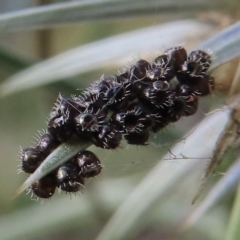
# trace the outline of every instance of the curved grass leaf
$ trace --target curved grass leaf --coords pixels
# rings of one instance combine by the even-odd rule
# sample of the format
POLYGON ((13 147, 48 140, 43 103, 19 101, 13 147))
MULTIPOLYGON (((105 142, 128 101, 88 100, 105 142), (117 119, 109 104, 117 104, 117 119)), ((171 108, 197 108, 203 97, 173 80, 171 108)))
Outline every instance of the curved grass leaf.
POLYGON ((239 127, 237 123, 230 118, 228 124, 224 130, 220 135, 217 143, 215 147, 213 155, 211 159, 210 163, 209 163, 204 175, 202 178, 200 186, 196 194, 193 199, 192 204, 194 204, 197 200, 202 192, 209 179, 215 171, 220 164, 224 155, 229 148, 233 146, 237 141, 238 137, 238 131, 239 127))
MULTIPOLYGON (((218 142, 215 148, 213 156, 208 166, 202 179, 201 185, 194 198, 193 202, 196 200, 204 188, 205 185, 212 174, 217 168, 220 164, 225 153, 233 146, 238 146, 239 138, 238 130, 239 128, 239 124, 235 118, 238 118, 239 95, 233 97, 230 101, 232 110, 235 114, 231 116, 225 130, 223 132, 219 138, 218 142)), ((240 160, 239 158, 226 173, 222 179, 214 186, 210 192, 205 198, 203 202, 194 211, 180 227, 181 231, 183 231, 191 227, 206 213, 208 209, 216 203, 222 196, 227 194, 234 187, 239 180, 240 172, 240 160)), ((235 75, 231 89, 231 93, 233 92, 238 93, 239 91, 238 84, 240 73, 238 69, 235 75)), ((230 223, 229 228, 228 235, 233 235, 229 233, 232 232, 232 227, 230 223)))
POLYGON ((206 10, 219 8, 220 4, 217 4, 213 1, 210 2, 205 0, 203 1, 193 0, 189 1, 181 0, 177 1, 171 0, 166 1, 152 0, 145 1, 143 0, 120 1, 102 0, 86 0, 84 1, 73 1, 46 5, 8 13, 0 15, 0 31, 24 30, 44 28, 49 28, 78 22, 89 21, 103 20, 117 18, 122 18, 151 14, 156 14, 174 12, 184 12, 206 10))
MULTIPOLYGON (((240 221, 240 213, 239 215, 240 209, 240 184, 239 184, 236 197, 234 202, 234 206, 233 206, 227 231, 225 237, 226 240, 236 240, 240 239, 240 227, 239 229, 240 221)), ((240 175, 238 172, 238 176, 240 175)))
POLYGON ((0 222, 1 240, 8 240, 23 239, 27 240, 38 239, 53 239, 51 238, 40 238, 43 236, 53 232, 59 232, 74 226, 79 228, 78 224, 81 220, 81 226, 82 228, 90 226, 96 224, 96 217, 93 211, 92 212, 93 207, 91 201, 88 199, 83 198, 74 200, 69 204, 69 196, 63 197, 62 195, 61 199, 55 199, 53 206, 49 201, 45 201, 44 204, 35 204, 24 209, 16 211, 6 215, 2 215, 0 218, 0 222), (68 221, 64 222, 67 216, 68 221))
MULTIPOLYGON (((195 169, 197 164, 201 162, 204 164, 206 163, 199 158, 210 156, 218 138, 219 133, 224 127, 227 122, 229 111, 214 114, 206 118, 196 130, 187 137, 187 141, 184 145, 184 152, 191 156, 196 156, 200 159, 196 160, 187 159, 189 160, 177 161, 181 163, 181 167, 174 167, 166 161, 160 161, 146 177, 139 184, 131 194, 116 211, 98 237, 97 240, 124 239, 128 239, 129 234, 134 234, 134 230, 141 228, 139 218, 142 218, 144 214, 155 202, 159 200, 161 195, 174 185, 179 179, 195 169), (211 133, 211 137, 209 137, 208 133, 211 133), (168 175, 170 171, 172 175, 168 175), (140 199, 144 199, 144 201, 140 201, 140 199), (203 143, 205 144, 199 144, 199 142, 203 143)), ((172 152, 182 152, 182 147, 180 143, 171 149, 172 152)), ((169 158, 168 154, 162 159, 169 158)))
POLYGON ((106 66, 113 66, 120 58, 131 59, 135 55, 155 52, 163 47, 175 45, 183 42, 187 39, 194 38, 195 40, 200 39, 207 35, 213 28, 211 25, 193 20, 183 20, 181 21, 173 22, 151 27, 112 37, 92 43, 70 50, 59 55, 37 64, 9 78, 0 85, 0 96, 5 96, 20 91, 50 83, 65 78, 71 77, 106 66))
POLYGON ((226 195, 228 193, 234 188, 236 187, 240 179, 240 159, 238 159, 225 174, 221 179, 211 190, 200 205, 194 211, 184 222, 180 227, 179 226, 180 231, 184 231, 189 228, 193 226, 212 206, 214 206, 221 197, 226 195))
POLYGON ((227 62, 240 55, 240 21, 239 21, 223 31, 219 34, 213 37, 199 45, 198 48, 203 49, 207 49, 213 53, 214 59, 212 66, 211 64, 211 69, 213 69, 227 62))

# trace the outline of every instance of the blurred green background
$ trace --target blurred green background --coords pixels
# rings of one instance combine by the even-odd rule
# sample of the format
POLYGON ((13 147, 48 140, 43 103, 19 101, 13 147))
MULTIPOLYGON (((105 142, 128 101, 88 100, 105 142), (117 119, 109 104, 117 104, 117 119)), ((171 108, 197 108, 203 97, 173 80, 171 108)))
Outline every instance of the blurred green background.
MULTIPOLYGON (((169 150, 174 143, 180 141, 187 132, 209 112, 217 108, 223 104, 232 78, 235 72, 236 61, 222 68, 229 75, 222 80, 221 69, 215 72, 219 83, 216 94, 201 100, 199 110, 197 114, 169 127, 157 136, 151 136, 150 145, 146 147, 127 146, 123 143, 121 148, 111 151, 90 147, 100 158, 104 166, 102 176, 89 180, 86 184, 84 193, 79 196, 59 194, 48 200, 32 201, 29 195, 22 194, 16 198, 12 197, 15 190, 24 182, 27 177, 25 173, 17 174, 20 146, 24 148, 33 145, 34 137, 38 130, 45 129, 48 115, 59 92, 66 96, 79 93, 79 89, 83 89, 103 75, 112 75, 136 57, 136 53, 129 53, 129 57, 116 60, 112 64, 66 78, 34 88, 11 93, 1 98, 0 105, 0 150, 1 154, 0 171, 0 240, 13 239, 54 239, 58 240, 65 239, 96 239, 118 207, 125 201, 144 178, 169 150)), ((229 1, 228 4, 219 1, 199 1, 199 5, 194 6, 195 2, 183 1, 175 6, 173 2, 161 1, 150 1, 145 13, 144 8, 114 17, 103 17, 99 20, 90 20, 61 24, 56 27, 37 29, 18 29, 0 32, 0 78, 1 84, 15 74, 37 63, 79 46, 116 35, 170 22, 191 19, 204 20, 209 26, 209 31, 200 37, 188 39, 184 41, 186 48, 190 49, 229 25, 235 22, 238 18, 239 5, 237 1, 229 1), (163 12, 161 8, 161 3, 167 9, 163 12), (158 5, 150 7, 153 2, 158 5)), ((235 193, 231 191, 202 218, 192 229, 182 234, 176 232, 177 226, 197 207, 190 204, 195 193, 207 162, 200 168, 196 167, 194 172, 187 173, 184 177, 175 181, 174 187, 170 187, 152 205, 147 207, 144 215, 141 215, 136 224, 124 233, 121 239, 162 240, 174 239, 195 240, 205 239, 213 240, 222 239, 226 230, 235 193)), ((3 14, 49 4, 65 4, 78 1, 23 0, 14 1, 0 0, 0 13, 3 14)), ((181 168, 181 162, 177 160, 165 160, 170 165, 168 174, 171 175, 171 168, 181 168)), ((156 52, 145 52, 138 51, 139 56, 149 58, 162 49, 156 49, 156 52)), ((221 177, 218 173, 208 185, 207 190, 221 177)), ((229 165, 229 161, 225 161, 220 172, 225 172, 229 165)), ((226 158, 231 159, 238 153, 232 152, 226 158)), ((108 238, 103 236, 98 239, 118 239, 118 236, 108 238)), ((138 208, 146 199, 140 198, 138 208)), ((185 145, 185 141, 181 141, 182 149, 185 145)), ((204 144, 200 138, 198 144, 204 144)), ((181 152, 176 157, 182 158, 181 152)), ((130 217, 126 211, 126 219, 130 217)), ((195 161, 187 158, 185 161, 195 161)), ((170 158, 175 158, 170 153, 170 158)))

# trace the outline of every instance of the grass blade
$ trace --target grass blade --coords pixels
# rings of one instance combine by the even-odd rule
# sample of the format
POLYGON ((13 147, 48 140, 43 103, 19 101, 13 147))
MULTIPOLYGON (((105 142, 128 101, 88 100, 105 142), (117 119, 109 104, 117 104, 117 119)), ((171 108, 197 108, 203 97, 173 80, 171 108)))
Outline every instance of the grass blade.
POLYGON ((164 46, 171 46, 182 42, 192 38, 196 39, 200 39, 207 35, 213 28, 213 27, 208 24, 193 20, 184 20, 180 21, 160 25, 119 35, 99 41, 76 48, 37 64, 9 78, 0 85, 0 96, 5 96, 20 91, 28 89, 61 80, 61 79, 71 77, 107 66, 112 66, 122 58, 132 59, 134 55, 150 53, 162 48, 164 46))
MULTIPOLYGON (((211 190, 205 198, 204 200, 194 211, 180 227, 180 231, 184 231, 193 226, 210 208, 216 204, 219 199, 223 196, 224 196, 229 192, 236 186, 240 179, 240 159, 238 159, 231 167, 222 178, 211 190)), ((238 229, 239 227, 239 221, 240 219, 238 219, 238 229)), ((235 218, 236 216, 232 217, 235 218)))
POLYGON ((55 199, 54 204, 49 201, 45 201, 44 204, 35 204, 26 208, 1 216, 0 221, 1 240, 28 239, 50 239, 43 236, 58 230, 64 231, 65 229, 69 229, 69 226, 73 227, 74 226, 80 228, 88 227, 92 225, 96 224, 96 217, 92 211, 92 205, 89 199, 82 198, 80 199, 72 199, 71 204, 69 204, 69 196, 62 197, 59 199, 55 199), (81 221, 81 226, 77 225, 81 221))
MULTIPOLYGON (((170 188, 182 177, 188 173, 186 172, 193 171, 199 162, 206 163, 202 159, 194 160, 189 159, 181 161, 181 167, 172 168, 174 166, 166 161, 160 161, 160 163, 154 167, 133 192, 117 210, 99 235, 97 240, 108 240, 113 239, 117 240, 122 239, 127 239, 130 232, 134 232, 134 229, 140 228, 138 219, 142 217, 147 210, 153 205, 155 201, 158 201, 162 194, 170 188), (139 199, 144 199, 144 201, 139 201, 139 199)), ((197 129, 187 137, 187 140, 184 146, 184 152, 188 155, 196 156, 200 158, 205 157, 212 154, 212 150, 214 147, 218 138, 219 131, 223 130, 225 124, 227 123, 229 111, 214 114, 205 119, 197 129), (205 144, 199 145, 199 141, 205 144), (211 132, 211 137, 207 136, 211 132)), ((178 144, 170 151, 175 152, 182 152, 182 145, 178 144)), ((169 156, 166 156, 162 159, 169 158, 169 156)))
POLYGON ((240 21, 238 21, 238 22, 221 32, 217 35, 204 42, 200 45, 199 44, 198 48, 203 49, 209 49, 214 55, 214 60, 212 66, 211 64, 211 69, 213 69, 231 60, 240 55, 240 47, 239 49, 240 41, 240 21))
POLYGON ((233 206, 231 215, 228 227, 225 238, 227 240, 238 240, 240 237, 240 231, 239 227, 240 223, 240 213, 239 215, 240 209, 240 184, 239 184, 236 197, 234 202, 234 206, 233 206))
POLYGON ((83 1, 74 1, 52 4, 8 13, 0 15, 0 32, 7 31, 19 30, 25 31, 31 29, 49 28, 78 22, 89 21, 103 20, 117 18, 123 18, 151 14, 155 14, 184 11, 186 12, 215 9, 219 6, 214 1, 210 2, 205 0, 200 2, 196 0, 188 1, 182 0, 176 1, 172 0, 166 1, 151 0, 147 1, 142 0, 122 1, 100 0, 87 0, 83 1))
MULTIPOLYGON (((163 176, 167 172, 167 164, 163 162, 156 166, 138 186, 129 198, 122 204, 109 221, 96 240, 120 239, 124 239, 138 224, 137 219, 141 217, 154 202, 184 174, 195 166, 195 162, 185 161, 187 162, 181 163, 185 165, 174 173, 171 168, 172 176, 163 176), (143 203, 139 204, 139 199, 144 199, 143 203), (161 181, 159 181, 159 176, 161 176, 161 181), (158 182, 158 184, 154 183, 158 182)), ((240 30, 239 23, 236 24, 220 33, 216 36, 205 42, 196 48, 208 49, 215 50, 218 58, 213 60, 217 61, 213 65, 216 67, 227 61, 231 60, 240 54, 240 49, 235 47, 240 45, 240 30), (219 48, 217 40, 221 41, 220 42, 219 48), (227 57, 224 57, 226 53, 227 57)), ((203 129, 199 128, 188 138, 188 143, 196 144, 197 146, 185 145, 184 149, 189 153, 194 149, 195 153, 194 152, 195 157, 198 151, 206 154, 207 150, 201 149, 202 146, 198 144, 200 140, 203 143, 210 140, 210 138, 206 138, 207 134, 203 129), (195 134, 199 134, 201 133, 205 134, 197 137, 195 134)), ((211 124, 222 124, 216 129, 215 136, 211 135, 211 140, 214 142, 208 143, 208 147, 214 149, 216 143, 220 132, 223 130, 228 120, 229 110, 227 113, 223 113, 222 117, 216 117, 211 120, 211 124)), ((211 133, 214 131, 211 128, 211 133)), ((174 153, 176 150, 174 147, 174 153)))

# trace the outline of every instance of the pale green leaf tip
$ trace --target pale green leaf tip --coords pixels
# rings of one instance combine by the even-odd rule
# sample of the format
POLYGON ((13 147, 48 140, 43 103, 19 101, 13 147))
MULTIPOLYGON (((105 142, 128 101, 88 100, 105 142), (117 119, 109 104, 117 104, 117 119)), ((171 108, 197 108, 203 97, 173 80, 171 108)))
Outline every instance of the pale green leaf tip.
POLYGON ((36 170, 19 188, 14 192, 13 197, 14 198, 18 196, 20 194, 25 190, 30 187, 33 183, 40 179, 42 175, 43 174, 39 173, 41 172, 36 170))
POLYGON ((72 137, 65 143, 63 143, 48 156, 41 164, 36 170, 33 174, 31 174, 29 178, 17 189, 13 195, 13 199, 14 198, 20 194, 34 183, 45 176, 54 169, 55 169, 63 163, 70 159, 74 156, 79 152, 88 148, 91 144, 88 140, 81 139, 77 137, 72 137))

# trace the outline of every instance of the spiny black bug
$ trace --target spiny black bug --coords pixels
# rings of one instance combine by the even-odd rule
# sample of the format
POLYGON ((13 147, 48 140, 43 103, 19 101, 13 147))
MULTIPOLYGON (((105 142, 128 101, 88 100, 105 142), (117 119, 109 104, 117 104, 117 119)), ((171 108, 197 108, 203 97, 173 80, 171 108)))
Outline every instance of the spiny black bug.
POLYGON ((188 56, 186 50, 181 46, 175 46, 177 47, 170 48, 165 51, 166 54, 168 54, 173 62, 173 64, 176 72, 177 71, 178 71, 181 65, 183 65, 185 61, 186 61, 188 56))
POLYGON ((147 72, 147 75, 150 79, 155 80, 160 80, 158 79, 169 81, 175 76, 175 63, 173 58, 169 54, 165 53, 165 54, 159 56, 155 59, 154 60, 152 64, 152 68, 147 72))
POLYGON ((188 56, 187 63, 188 61, 188 67, 190 71, 193 75, 196 70, 197 74, 198 72, 203 73, 201 72, 206 72, 209 68, 212 62, 211 57, 211 55, 206 52, 205 52, 201 50, 197 50, 190 52, 188 56))
POLYGON ((75 118, 75 120, 76 128, 78 129, 79 127, 80 131, 88 131, 92 132, 97 131, 100 126, 100 124, 97 117, 94 113, 86 111, 87 112, 81 113, 75 118))
POLYGON ((129 82, 127 81, 123 81, 126 79, 117 76, 116 77, 104 78, 92 86, 89 90, 95 92, 97 92, 102 99, 104 104, 109 108, 113 110, 117 108, 118 109, 123 108, 125 107, 127 103, 127 99, 126 99, 130 92, 129 88, 128 90, 129 82))
POLYGON ((140 91, 139 92, 139 100, 142 102, 148 102, 152 104, 157 107, 162 107, 163 105, 168 103, 168 98, 169 94, 171 94, 169 82, 165 81, 158 80, 146 86, 142 87, 140 91))
POLYGON ((147 72, 150 68, 151 70, 151 64, 145 60, 141 59, 140 60, 139 59, 131 69, 130 72, 131 70, 131 78, 134 80, 140 80, 144 81, 144 80, 147 76, 147 72))
POLYGON ((27 148, 26 148, 21 151, 21 156, 22 170, 27 173, 33 173, 42 162, 45 159, 46 155, 45 153, 39 151, 35 148, 31 147, 27 148))
POLYGON ((78 166, 74 165, 76 164, 66 163, 68 164, 64 164, 57 169, 56 173, 56 177, 57 187, 64 191, 69 192, 76 192, 80 191, 83 187, 84 185, 84 181, 83 177, 79 172, 78 166))
POLYGON ((181 66, 176 73, 179 79, 183 79, 185 77, 190 76, 197 77, 206 72, 209 68, 211 64, 211 56, 207 53, 203 51, 199 50, 195 50, 197 51, 192 51, 188 56, 187 60, 181 66))
POLYGON ((188 96, 186 99, 185 97, 186 107, 184 111, 184 116, 189 116, 195 114, 198 108, 198 98, 195 94, 195 96, 193 95, 188 96))
POLYGON ((71 137, 74 132, 74 129, 72 124, 65 121, 64 121, 62 116, 61 115, 57 115, 49 119, 47 131, 54 137, 54 139, 60 142, 63 142, 67 140, 71 137))
POLYGON ((96 132, 92 133, 92 140, 94 144, 98 147, 104 148, 107 149, 113 149, 117 148, 120 144, 122 137, 122 135, 118 130, 117 126, 112 123, 104 123, 101 127, 98 132, 96 132))
POLYGON ((55 175, 49 174, 51 175, 48 175, 35 182, 31 187, 32 192, 38 197, 41 198, 48 198, 52 197, 55 192, 56 186, 56 180, 54 176, 55 175))
POLYGON ((147 130, 143 130, 145 131, 137 132, 131 132, 125 135, 124 136, 124 137, 128 144, 135 145, 144 145, 142 146, 148 145, 149 131, 147 130))
POLYGON ((72 99, 68 98, 64 98, 60 93, 59 95, 56 102, 54 107, 50 114, 50 119, 55 117, 58 116, 58 123, 62 125, 66 123, 71 123, 74 117, 78 112, 83 110, 83 106, 72 99))
POLYGON ((182 97, 185 101, 186 106, 185 107, 183 115, 186 116, 194 115, 198 108, 198 92, 193 90, 190 86, 186 85, 183 84, 178 86, 176 91, 177 95, 182 97))
POLYGON ((144 109, 141 105, 137 103, 133 103, 124 111, 117 113, 112 116, 112 121, 116 123, 119 127, 120 128, 121 127, 123 133, 136 132, 140 132, 147 129, 151 127, 152 123, 151 115, 146 111, 144 109))
POLYGON ((96 155, 90 151, 85 150, 77 154, 76 158, 75 156, 75 161, 74 161, 79 168, 80 170, 80 175, 85 178, 95 177, 96 176, 100 174, 102 169, 102 165, 100 161, 96 155))
POLYGON ((55 149, 60 143, 59 141, 54 138, 51 134, 47 133, 46 133, 40 137, 36 146, 36 149, 41 152, 43 152, 47 155, 55 149))
POLYGON ((142 79, 136 80, 136 77, 131 74, 134 74, 131 69, 130 69, 125 72, 121 74, 117 75, 116 74, 116 78, 117 82, 121 83, 125 89, 126 93, 126 96, 125 101, 132 101, 136 99, 138 94, 139 83, 143 80, 140 80, 142 79))
POLYGON ((186 85, 187 85, 195 92, 200 96, 205 96, 211 94, 214 89, 214 87, 215 85, 213 76, 210 75, 206 73, 202 73, 196 76, 192 76, 189 74, 184 75, 180 75, 178 78, 180 83, 186 85))

